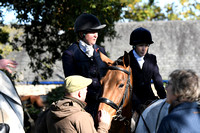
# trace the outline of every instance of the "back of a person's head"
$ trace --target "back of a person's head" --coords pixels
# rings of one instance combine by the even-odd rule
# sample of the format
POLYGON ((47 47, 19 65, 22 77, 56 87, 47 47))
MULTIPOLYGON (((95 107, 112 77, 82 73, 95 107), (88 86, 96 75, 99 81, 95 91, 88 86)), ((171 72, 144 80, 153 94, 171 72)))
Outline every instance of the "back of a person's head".
POLYGON ((176 70, 172 72, 169 77, 169 81, 171 82, 172 86, 172 90, 173 94, 177 97, 178 101, 189 101, 187 102, 199 101, 200 99, 200 80, 197 74, 192 70, 176 70))

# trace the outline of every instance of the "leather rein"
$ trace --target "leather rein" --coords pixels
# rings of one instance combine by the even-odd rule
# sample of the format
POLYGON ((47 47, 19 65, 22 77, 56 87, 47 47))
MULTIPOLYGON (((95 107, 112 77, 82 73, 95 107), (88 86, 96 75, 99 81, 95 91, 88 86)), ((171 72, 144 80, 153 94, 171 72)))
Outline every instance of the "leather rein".
POLYGON ((122 114, 122 110, 126 97, 127 99, 128 93, 128 87, 130 87, 130 93, 131 95, 132 87, 130 83, 130 67, 128 72, 127 70, 126 70, 122 68, 115 66, 109 66, 108 69, 113 70, 118 70, 123 72, 127 74, 128 74, 128 79, 126 85, 125 91, 123 95, 123 97, 119 105, 116 104, 112 101, 106 98, 102 97, 99 98, 99 102, 102 103, 104 103, 110 106, 114 109, 116 110, 116 115, 113 117, 115 121, 116 120, 122 121, 126 119, 126 117, 123 117, 122 114))

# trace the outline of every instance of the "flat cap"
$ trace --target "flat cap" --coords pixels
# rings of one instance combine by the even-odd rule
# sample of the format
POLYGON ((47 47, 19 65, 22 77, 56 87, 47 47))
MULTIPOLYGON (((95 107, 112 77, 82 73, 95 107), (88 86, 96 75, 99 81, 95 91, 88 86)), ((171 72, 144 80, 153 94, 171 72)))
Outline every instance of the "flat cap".
POLYGON ((65 80, 65 86, 64 86, 68 93, 71 93, 77 91, 86 87, 92 83, 92 79, 83 77, 83 76, 78 75, 74 75, 72 76, 68 76, 65 80))

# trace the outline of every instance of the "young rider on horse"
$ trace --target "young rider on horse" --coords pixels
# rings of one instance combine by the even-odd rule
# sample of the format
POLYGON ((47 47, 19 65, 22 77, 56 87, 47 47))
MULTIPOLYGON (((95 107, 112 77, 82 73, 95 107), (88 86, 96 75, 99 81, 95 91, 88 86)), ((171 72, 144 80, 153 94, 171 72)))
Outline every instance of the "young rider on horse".
POLYGON ((80 75, 85 77, 90 78, 93 80, 91 85, 89 86, 88 87, 88 91, 86 99, 87 104, 86 111, 87 111, 94 117, 98 107, 98 99, 101 91, 100 78, 106 75, 107 70, 107 66, 100 58, 100 56, 98 50, 102 52, 102 53, 106 55, 105 49, 104 48, 97 45, 96 46, 96 42, 98 37, 98 31, 102 29, 106 26, 105 24, 101 25, 100 21, 98 20, 96 16, 87 13, 83 13, 76 19, 74 27, 74 31, 76 32, 79 40, 71 45, 63 54, 62 58, 63 66, 65 77, 72 75, 80 75))
POLYGON ((151 32, 146 29, 141 27, 134 30, 133 31, 130 36, 130 43, 133 47, 133 49, 129 52, 130 58, 130 65, 132 70, 133 82, 133 111, 136 111, 140 113, 145 109, 146 105, 147 105, 152 101, 158 99, 153 92, 152 88, 151 87, 151 80, 153 80, 154 85, 157 92, 158 96, 162 99, 166 97, 166 93, 164 89, 162 80, 157 63, 156 56, 148 53, 149 45, 155 43, 152 41, 151 32))

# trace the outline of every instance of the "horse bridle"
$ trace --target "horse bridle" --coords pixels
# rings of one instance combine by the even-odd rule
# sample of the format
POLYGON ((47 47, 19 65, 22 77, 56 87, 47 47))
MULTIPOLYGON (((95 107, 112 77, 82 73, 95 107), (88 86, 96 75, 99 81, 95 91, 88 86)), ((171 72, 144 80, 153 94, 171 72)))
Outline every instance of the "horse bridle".
POLYGON ((127 98, 128 90, 129 85, 130 87, 130 92, 132 89, 132 87, 130 83, 130 78, 131 72, 129 67, 129 71, 126 70, 122 68, 115 66, 109 66, 108 69, 113 70, 119 70, 127 74, 128 74, 128 79, 126 85, 125 91, 123 95, 123 97, 119 105, 119 106, 112 101, 106 98, 102 97, 99 98, 99 102, 101 103, 105 103, 110 106, 116 110, 116 114, 114 118, 114 120, 120 119, 118 120, 122 121, 126 118, 121 115, 122 114, 122 110, 125 100, 126 96, 127 98))

